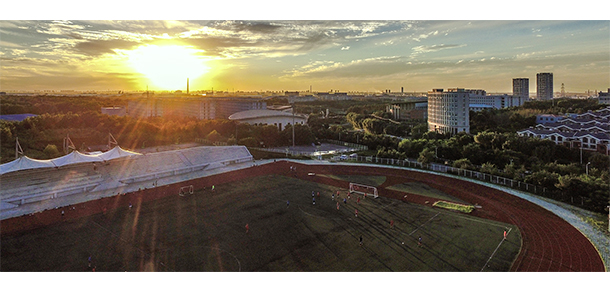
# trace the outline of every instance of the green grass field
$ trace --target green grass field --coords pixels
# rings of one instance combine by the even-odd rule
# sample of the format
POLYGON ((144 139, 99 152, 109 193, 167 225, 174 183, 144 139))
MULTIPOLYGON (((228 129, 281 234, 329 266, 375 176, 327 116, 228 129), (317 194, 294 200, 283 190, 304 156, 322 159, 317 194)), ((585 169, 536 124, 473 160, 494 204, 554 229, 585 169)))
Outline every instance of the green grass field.
POLYGON ((433 188, 423 183, 419 182, 409 182, 401 184, 395 185, 388 188, 389 189, 410 193, 438 199, 441 200, 446 200, 460 203, 465 204, 470 204, 470 203, 457 198, 453 196, 447 194, 439 190, 433 188))
MULTIPOLYGON (((363 199, 357 206, 355 196, 346 204, 341 202, 339 211, 331 197, 339 188, 289 177, 270 175, 223 185, 217 185, 215 191, 201 190, 183 197, 177 195, 141 204, 134 204, 133 208, 117 208, 105 214, 99 214, 18 234, 3 235, 1 249, 1 271, 89 271, 87 258, 91 255, 97 271, 479 271, 507 271, 519 252, 521 239, 517 227, 453 212, 380 197, 363 199), (508 241, 501 241, 504 228, 510 228, 508 241), (312 191, 321 193, 314 206, 312 202, 312 191), (395 220, 395 227, 390 229, 389 220, 395 220), (421 235, 422 247, 417 245, 421 235), (359 246, 360 235, 364 244, 359 246), (246 223, 250 230, 246 234, 246 223), (355 216, 355 208, 360 212, 355 216)), ((341 189, 341 196, 345 198, 346 190, 341 189)))

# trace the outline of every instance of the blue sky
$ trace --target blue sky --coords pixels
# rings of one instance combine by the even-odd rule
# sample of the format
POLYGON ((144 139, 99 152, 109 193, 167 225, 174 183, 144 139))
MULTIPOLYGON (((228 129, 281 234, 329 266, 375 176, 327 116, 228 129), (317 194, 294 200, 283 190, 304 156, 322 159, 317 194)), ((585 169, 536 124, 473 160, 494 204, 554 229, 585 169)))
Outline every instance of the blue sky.
MULTIPOLYGON (((190 78, 191 90, 292 90, 306 91, 311 85, 314 91, 383 91, 387 89, 394 91, 427 91, 431 89, 456 87, 485 89, 489 92, 511 92, 513 78, 530 78, 530 93, 535 93, 535 75, 540 72, 554 72, 555 91, 559 91, 563 82, 567 92, 583 92, 587 90, 607 90, 610 85, 610 20, 442 20, 424 14, 417 20, 333 20, 329 18, 317 20, 224 20, 229 19, 256 19, 260 16, 279 16, 254 13, 252 18, 241 13, 240 18, 217 18, 213 20, 130 20, 125 21, 107 20, 0 20, 0 87, 4 90, 63 89, 86 90, 141 90, 149 86, 153 89, 185 90, 186 78, 190 78), (142 49, 152 47, 174 49, 147 56, 142 49), (165 73, 178 80, 162 85, 154 77, 171 79, 165 73), (155 68, 143 68, 134 63, 138 58, 155 68), (174 60, 177 54, 186 54, 189 58, 174 60), (172 60, 164 63, 161 59, 172 60)), ((392 19, 416 19, 413 15, 391 14, 392 19)), ((207 13, 195 13, 190 19, 195 19, 207 13)), ((168 19, 153 13, 153 19, 168 19)), ((356 14, 357 19, 368 19, 362 14, 356 14)), ((377 11, 393 10, 385 6, 377 11)), ((98 14, 91 19, 105 19, 98 14)))

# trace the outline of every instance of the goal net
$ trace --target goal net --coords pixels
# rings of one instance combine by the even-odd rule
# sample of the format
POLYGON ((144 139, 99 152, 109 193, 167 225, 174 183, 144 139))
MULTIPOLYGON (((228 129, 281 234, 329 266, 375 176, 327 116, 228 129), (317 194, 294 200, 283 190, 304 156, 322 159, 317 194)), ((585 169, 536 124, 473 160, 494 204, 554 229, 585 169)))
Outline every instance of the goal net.
POLYGON ((188 194, 192 194, 194 193, 194 189, 193 185, 189 185, 191 186, 184 186, 180 188, 179 194, 180 196, 184 196, 188 194))
POLYGON ((378 196, 378 191, 376 187, 355 183, 349 183, 349 191, 350 193, 354 193, 361 194, 365 196, 372 196, 375 198, 379 197, 378 196))

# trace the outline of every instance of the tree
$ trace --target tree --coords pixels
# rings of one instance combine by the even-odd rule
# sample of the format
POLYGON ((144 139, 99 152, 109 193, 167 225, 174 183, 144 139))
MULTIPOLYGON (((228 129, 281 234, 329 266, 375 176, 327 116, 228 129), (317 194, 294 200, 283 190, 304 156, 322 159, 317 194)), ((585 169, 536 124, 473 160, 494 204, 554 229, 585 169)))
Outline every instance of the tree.
POLYGON ((473 164, 466 158, 455 160, 452 166, 456 168, 458 168, 470 170, 475 170, 475 168, 473 164))
POLYGON ((435 149, 425 148, 420 154, 417 161, 425 164, 429 163, 433 161, 435 157, 435 149))
POLYGON ((206 139, 212 142, 216 142, 221 141, 223 137, 215 130, 211 131, 206 137, 206 139))
POLYGON ((56 145, 50 144, 49 144, 44 148, 43 152, 49 159, 58 157, 59 156, 59 152, 56 145))

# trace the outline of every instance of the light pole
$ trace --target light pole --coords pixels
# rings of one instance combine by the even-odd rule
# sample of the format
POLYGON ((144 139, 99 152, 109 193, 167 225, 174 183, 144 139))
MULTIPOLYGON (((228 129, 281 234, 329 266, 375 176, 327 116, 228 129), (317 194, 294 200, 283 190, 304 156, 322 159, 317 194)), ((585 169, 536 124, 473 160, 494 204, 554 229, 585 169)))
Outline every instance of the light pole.
POLYGON ((586 174, 588 177, 589 173, 589 166, 591 163, 592 162, 588 162, 586 165, 586 174))
POLYGON ((295 104, 293 101, 292 108, 292 138, 293 150, 295 147, 295 104))

